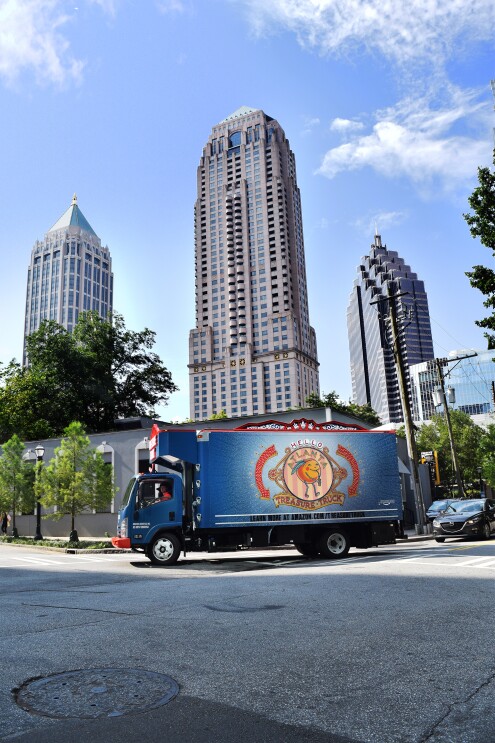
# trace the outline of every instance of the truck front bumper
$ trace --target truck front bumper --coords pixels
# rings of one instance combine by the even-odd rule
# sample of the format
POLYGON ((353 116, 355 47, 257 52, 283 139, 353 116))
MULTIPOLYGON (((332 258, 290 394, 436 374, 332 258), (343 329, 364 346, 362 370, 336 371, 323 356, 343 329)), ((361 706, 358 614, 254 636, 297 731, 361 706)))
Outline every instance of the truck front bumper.
POLYGON ((131 543, 130 538, 112 537, 112 545, 117 548, 126 549, 130 549, 131 547, 131 543))

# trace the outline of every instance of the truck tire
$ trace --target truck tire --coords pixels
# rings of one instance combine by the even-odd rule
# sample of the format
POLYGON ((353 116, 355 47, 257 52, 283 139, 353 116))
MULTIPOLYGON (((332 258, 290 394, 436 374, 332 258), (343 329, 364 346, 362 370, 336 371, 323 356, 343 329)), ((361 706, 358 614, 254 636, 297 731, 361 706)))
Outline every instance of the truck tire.
POLYGON ((147 548, 147 556, 153 564, 164 566, 174 565, 177 561, 180 555, 181 547, 179 539, 173 533, 167 533, 156 536, 147 548))
POLYGON ((330 529, 325 531, 319 542, 319 551, 323 557, 334 559, 340 559, 344 557, 348 554, 350 546, 350 541, 346 532, 339 529, 330 529))
POLYGON ((307 543, 296 543, 295 546, 298 552, 304 556, 309 557, 318 557, 320 553, 318 549, 315 545, 307 543))

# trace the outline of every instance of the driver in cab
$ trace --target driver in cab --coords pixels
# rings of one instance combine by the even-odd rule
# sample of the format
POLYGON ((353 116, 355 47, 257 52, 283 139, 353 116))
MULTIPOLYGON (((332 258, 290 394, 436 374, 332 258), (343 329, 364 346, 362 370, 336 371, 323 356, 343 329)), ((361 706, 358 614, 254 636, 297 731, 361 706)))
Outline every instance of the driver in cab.
POLYGON ((159 485, 158 501, 165 501, 172 500, 173 496, 171 490, 171 485, 167 483, 163 482, 159 485))

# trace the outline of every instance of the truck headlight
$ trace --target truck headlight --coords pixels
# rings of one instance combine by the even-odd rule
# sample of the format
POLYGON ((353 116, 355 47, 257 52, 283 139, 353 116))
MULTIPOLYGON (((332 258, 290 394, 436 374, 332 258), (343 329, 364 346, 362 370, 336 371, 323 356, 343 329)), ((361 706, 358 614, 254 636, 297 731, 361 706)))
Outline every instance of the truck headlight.
POLYGON ((128 519, 127 517, 121 520, 120 527, 119 532, 120 532, 119 536, 122 537, 126 538, 128 535, 128 519))

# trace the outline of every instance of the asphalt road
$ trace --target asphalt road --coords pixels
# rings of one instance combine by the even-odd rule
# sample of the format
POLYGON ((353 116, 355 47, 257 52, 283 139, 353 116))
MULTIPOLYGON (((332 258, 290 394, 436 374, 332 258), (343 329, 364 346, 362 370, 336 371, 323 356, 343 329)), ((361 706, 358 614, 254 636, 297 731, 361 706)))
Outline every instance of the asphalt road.
POLYGON ((345 561, 308 560, 289 551, 190 557, 171 569, 156 568, 140 555, 72 555, 0 545, 0 618, 2 649, 0 664, 0 739, 34 743, 104 742, 136 740, 194 743, 198 741, 268 743, 488 743, 495 740, 495 655, 492 642, 495 589, 495 539, 488 542, 420 542, 368 551, 353 550, 345 561), (100 701, 113 693, 137 698, 141 711, 119 716, 90 718, 100 701), (153 700, 160 695, 160 683, 144 679, 140 698, 136 678, 145 671, 170 677, 178 683, 178 695, 166 704, 153 707, 153 700), (14 699, 25 691, 23 684, 33 678, 43 678, 33 696, 40 709, 22 709, 14 699), (68 677, 79 684, 71 698, 63 696, 68 677), (48 717, 45 713, 68 714, 77 702, 77 717, 48 717), (82 672, 59 680, 45 677, 76 670, 82 672), (103 682, 93 680, 98 669, 110 669, 103 682))

